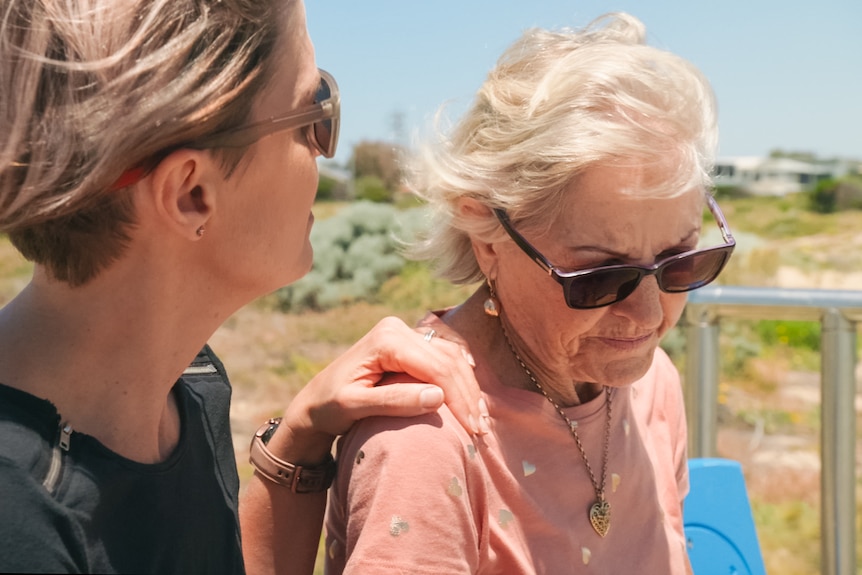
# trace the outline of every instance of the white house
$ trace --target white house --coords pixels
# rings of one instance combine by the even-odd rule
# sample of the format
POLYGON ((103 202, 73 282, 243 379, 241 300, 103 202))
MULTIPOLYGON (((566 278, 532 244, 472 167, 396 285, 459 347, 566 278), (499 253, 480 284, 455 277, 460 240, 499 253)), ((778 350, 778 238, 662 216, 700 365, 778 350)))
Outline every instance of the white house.
POLYGON ((848 173, 848 166, 841 162, 819 163, 804 162, 788 158, 754 157, 718 157, 715 166, 715 186, 733 186, 754 195, 780 196, 809 189, 821 180, 840 177, 848 173))

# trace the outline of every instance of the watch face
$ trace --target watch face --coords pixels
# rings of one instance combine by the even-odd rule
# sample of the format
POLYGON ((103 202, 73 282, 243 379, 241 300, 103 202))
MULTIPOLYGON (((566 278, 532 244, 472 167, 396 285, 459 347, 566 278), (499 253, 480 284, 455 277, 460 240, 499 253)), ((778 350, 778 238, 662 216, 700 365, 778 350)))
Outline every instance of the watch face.
POLYGON ((278 428, 280 421, 271 421, 269 425, 265 431, 260 435, 261 439, 264 444, 268 444, 268 443, 275 432, 278 428))
POLYGON ((272 437, 272 435, 278 427, 278 423, 274 423, 267 427, 266 429, 260 437, 261 441, 266 445, 272 437))

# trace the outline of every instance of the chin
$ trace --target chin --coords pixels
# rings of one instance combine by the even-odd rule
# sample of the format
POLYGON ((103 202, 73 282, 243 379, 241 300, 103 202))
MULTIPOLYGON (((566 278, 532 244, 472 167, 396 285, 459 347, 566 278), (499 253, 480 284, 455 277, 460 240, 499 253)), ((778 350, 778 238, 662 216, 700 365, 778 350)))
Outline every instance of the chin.
POLYGON ((649 353, 648 357, 641 356, 611 361, 605 367, 603 371, 603 378, 599 380, 602 384, 612 387, 624 387, 632 384, 644 376, 648 371, 652 364, 653 358, 653 353, 649 353))
POLYGON ((310 264, 306 266, 302 266, 296 265, 284 270, 277 275, 273 276, 273 280, 266 293, 270 293, 282 288, 286 287, 296 282, 304 277, 312 269, 310 264))

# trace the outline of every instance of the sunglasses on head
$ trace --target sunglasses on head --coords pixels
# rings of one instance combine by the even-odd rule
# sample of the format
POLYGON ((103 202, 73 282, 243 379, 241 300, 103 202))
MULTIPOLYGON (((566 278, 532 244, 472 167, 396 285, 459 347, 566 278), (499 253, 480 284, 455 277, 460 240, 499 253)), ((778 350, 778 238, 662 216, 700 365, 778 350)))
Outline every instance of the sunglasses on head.
POLYGON ((310 144, 326 158, 334 157, 337 145, 340 121, 340 95, 334 77, 326 71, 319 69, 320 79, 313 104, 291 112, 248 125, 221 132, 197 140, 189 147, 202 148, 239 147, 249 145, 261 138, 278 131, 301 128, 307 128, 306 133, 310 144))
POLYGON ((648 276, 655 276, 660 289, 667 293, 678 293, 687 292, 707 285, 717 277, 728 261, 736 244, 725 219, 714 199, 710 196, 708 200, 708 206, 718 224, 724 244, 719 246, 688 251, 661 260, 650 266, 630 265, 611 265, 570 272, 561 272, 519 233, 514 229, 506 212, 498 208, 493 210, 505 231, 520 248, 556 281, 561 284, 567 305, 574 309, 594 309, 617 303, 632 294, 643 279, 648 276))

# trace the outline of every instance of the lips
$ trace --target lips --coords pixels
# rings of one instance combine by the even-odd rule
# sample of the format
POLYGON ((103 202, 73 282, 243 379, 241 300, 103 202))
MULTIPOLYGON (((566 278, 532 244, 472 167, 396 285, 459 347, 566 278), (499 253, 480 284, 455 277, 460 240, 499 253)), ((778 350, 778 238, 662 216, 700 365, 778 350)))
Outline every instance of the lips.
POLYGON ((635 336, 601 337, 595 338, 607 346, 622 351, 635 350, 653 341, 654 334, 651 331, 651 333, 635 336))

